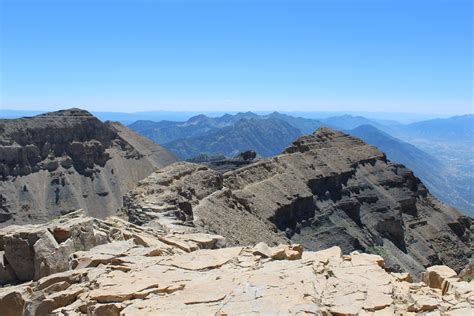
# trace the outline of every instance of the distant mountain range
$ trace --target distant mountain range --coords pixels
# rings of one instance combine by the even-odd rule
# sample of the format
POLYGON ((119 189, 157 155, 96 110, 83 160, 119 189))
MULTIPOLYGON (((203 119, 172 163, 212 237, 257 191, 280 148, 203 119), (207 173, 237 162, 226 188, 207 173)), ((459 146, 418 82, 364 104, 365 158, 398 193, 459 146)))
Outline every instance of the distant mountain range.
POLYGON ((406 125, 401 125, 395 132, 402 136, 400 137, 425 139, 434 141, 455 142, 465 142, 474 143, 474 115, 464 115, 462 116, 456 116, 445 119, 436 119, 418 122, 406 125))
POLYGON ((472 167, 474 160, 472 148, 469 144, 473 141, 474 115, 469 115, 404 124, 388 120, 373 120, 360 116, 345 115, 319 119, 302 118, 276 112, 264 116, 249 112, 232 115, 227 114, 216 118, 200 115, 191 118, 184 122, 164 121, 157 122, 141 120, 129 125, 131 129, 147 137, 171 151, 183 159, 189 159, 201 154, 217 155, 222 154, 231 157, 244 150, 255 150, 261 157, 269 157, 277 154, 298 136, 311 133, 323 125, 344 131, 363 140, 385 152, 391 161, 403 164, 414 171, 415 175, 421 178, 433 194, 446 202, 474 216, 474 198, 472 181, 474 174, 472 167), (460 143, 466 145, 459 148, 453 145, 460 143))
MULTIPOLYGON (((376 122, 382 123, 384 125, 398 124, 402 123, 406 124, 416 122, 448 116, 433 114, 425 114, 394 112, 389 113, 383 112, 345 111, 313 111, 309 112, 303 111, 285 111, 280 113, 295 117, 300 117, 310 119, 322 119, 336 117, 346 115, 364 117, 376 122)), ((154 110, 152 111, 145 111, 128 113, 120 112, 90 111, 94 116, 103 121, 111 120, 112 121, 118 121, 123 124, 128 125, 136 121, 141 120, 161 121, 165 120, 172 121, 185 121, 197 115, 203 114, 210 117, 219 117, 228 114, 233 116, 237 114, 237 111, 180 111, 154 110)), ((48 112, 44 110, 16 110, 0 108, 0 118, 6 118, 8 119, 32 116, 48 112)), ((270 113, 269 111, 253 111, 259 115, 266 115, 270 113)))
POLYGON ((301 135, 301 131, 293 126, 284 121, 276 119, 265 119, 243 118, 233 124, 207 134, 195 137, 176 140, 163 144, 164 147, 178 155, 180 158, 187 159, 194 157, 202 153, 211 154, 216 154, 220 153, 232 157, 241 152, 250 149, 254 150, 262 156, 267 157, 278 154, 290 143, 296 138, 301 135))

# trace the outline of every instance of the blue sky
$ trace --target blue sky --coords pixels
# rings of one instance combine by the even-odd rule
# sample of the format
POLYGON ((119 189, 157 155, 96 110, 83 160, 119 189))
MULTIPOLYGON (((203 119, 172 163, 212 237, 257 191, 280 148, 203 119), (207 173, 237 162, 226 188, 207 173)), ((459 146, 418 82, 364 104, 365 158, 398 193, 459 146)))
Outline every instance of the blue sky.
POLYGON ((51 1, 1 0, 1 81, 0 100, 2 108, 49 110, 77 106, 96 111, 186 110, 207 111, 225 110, 348 111, 371 111, 458 114, 473 112, 473 50, 472 1, 445 0, 311 1, 198 1, 138 1, 87 0, 51 1))

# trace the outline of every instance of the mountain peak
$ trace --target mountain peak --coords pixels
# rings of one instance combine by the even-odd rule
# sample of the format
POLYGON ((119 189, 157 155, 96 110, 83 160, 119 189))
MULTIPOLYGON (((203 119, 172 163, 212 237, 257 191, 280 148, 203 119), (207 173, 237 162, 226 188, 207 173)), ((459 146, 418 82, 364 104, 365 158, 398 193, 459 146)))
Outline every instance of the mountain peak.
POLYGON ((188 122, 191 123, 195 123, 204 121, 209 119, 210 117, 207 116, 203 114, 199 114, 199 115, 194 116, 189 119, 188 122))
POLYGON ((366 144, 360 140, 349 135, 328 127, 320 127, 311 135, 305 135, 298 138, 283 151, 283 153, 290 153, 299 152, 303 153, 312 150, 324 148, 339 148, 342 150, 350 150, 350 148, 362 146, 366 146, 367 150, 363 155, 369 160, 376 157, 385 160, 385 155, 373 147, 366 144))
POLYGON ((258 117, 260 116, 250 111, 246 111, 248 112, 239 112, 234 116, 237 117, 258 117))
POLYGON ((112 122, 104 123, 86 111, 74 108, 25 118, 1 120, 0 151, 0 227, 12 223, 19 224, 30 222, 43 222, 61 213, 65 213, 78 208, 84 208, 97 218, 112 214, 122 205, 122 194, 158 167, 174 162, 177 158, 152 142, 136 134, 121 124, 112 122))
POLYGON ((94 117, 91 113, 86 110, 85 110, 78 108, 72 108, 68 109, 50 112, 38 115, 40 117, 59 117, 57 116, 64 117, 94 117))

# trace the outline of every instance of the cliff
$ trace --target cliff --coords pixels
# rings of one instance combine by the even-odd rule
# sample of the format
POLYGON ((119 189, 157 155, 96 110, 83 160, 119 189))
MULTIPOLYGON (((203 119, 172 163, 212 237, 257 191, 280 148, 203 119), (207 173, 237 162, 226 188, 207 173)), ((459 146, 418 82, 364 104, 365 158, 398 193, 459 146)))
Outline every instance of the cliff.
POLYGON ((156 169, 177 161, 176 157, 157 145, 131 131, 118 123, 103 123, 86 111, 78 109, 71 109, 39 115, 34 117, 0 121, 0 226, 11 224, 43 222, 57 216, 83 207, 91 216, 104 217, 114 213, 122 204, 122 196, 138 182, 156 169))

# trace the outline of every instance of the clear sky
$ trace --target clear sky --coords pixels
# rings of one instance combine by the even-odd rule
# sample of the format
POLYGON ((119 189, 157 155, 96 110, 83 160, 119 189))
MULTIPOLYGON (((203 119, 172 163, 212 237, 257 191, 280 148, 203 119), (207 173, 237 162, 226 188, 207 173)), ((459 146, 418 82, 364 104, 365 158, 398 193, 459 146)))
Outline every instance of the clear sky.
POLYGON ((388 111, 451 114, 473 113, 473 1, 447 0, 391 0, 263 1, 226 1, 80 0, 1 0, 1 75, 0 106, 11 109, 48 110, 77 106, 96 111, 200 110, 361 111, 388 111))

